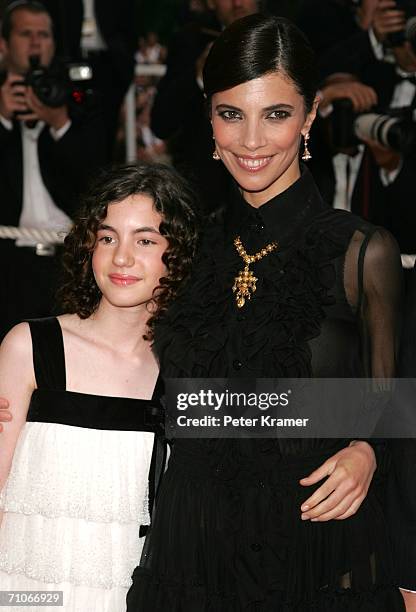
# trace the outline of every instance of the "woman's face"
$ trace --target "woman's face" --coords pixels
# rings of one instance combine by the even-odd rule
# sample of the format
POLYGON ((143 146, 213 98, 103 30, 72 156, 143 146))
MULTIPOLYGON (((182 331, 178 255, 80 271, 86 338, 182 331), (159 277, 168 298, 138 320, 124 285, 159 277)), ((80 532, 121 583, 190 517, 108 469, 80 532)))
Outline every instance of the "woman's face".
POLYGON ((92 258, 92 266, 96 282, 103 295, 102 299, 117 307, 136 309, 147 305, 152 299, 154 290, 159 284, 159 279, 166 275, 167 270, 161 259, 168 245, 167 239, 158 231, 163 217, 154 209, 152 198, 144 194, 131 195, 124 200, 108 206, 106 218, 100 224, 92 258))
POLYGON ((290 186, 300 175, 298 152, 301 136, 308 132, 316 113, 317 99, 311 112, 305 117, 304 99, 297 91, 293 82, 281 73, 275 72, 247 82, 222 92, 215 93, 212 98, 212 126, 217 151, 225 165, 239 185, 246 200, 253 206, 259 206, 290 186))

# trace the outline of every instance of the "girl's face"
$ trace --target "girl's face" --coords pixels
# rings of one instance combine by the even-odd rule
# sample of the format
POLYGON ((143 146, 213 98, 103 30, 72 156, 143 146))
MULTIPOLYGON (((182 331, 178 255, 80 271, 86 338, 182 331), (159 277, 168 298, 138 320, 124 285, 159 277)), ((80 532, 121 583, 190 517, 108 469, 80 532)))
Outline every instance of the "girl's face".
POLYGON ((300 175, 298 153, 301 137, 308 132, 316 115, 317 99, 311 112, 305 117, 304 99, 297 91, 293 82, 281 73, 274 72, 213 95, 212 100, 212 125, 217 151, 226 167, 240 186, 247 201, 252 205, 257 207, 289 187, 300 175))
POLYGON ((106 218, 100 224, 92 258, 92 266, 96 282, 102 294, 102 299, 117 307, 133 309, 144 307, 151 301, 155 287, 159 286, 159 279, 167 274, 166 267, 162 261, 162 256, 168 246, 168 240, 158 231, 163 217, 154 209, 152 197, 144 194, 131 195, 124 200, 108 206, 106 218))

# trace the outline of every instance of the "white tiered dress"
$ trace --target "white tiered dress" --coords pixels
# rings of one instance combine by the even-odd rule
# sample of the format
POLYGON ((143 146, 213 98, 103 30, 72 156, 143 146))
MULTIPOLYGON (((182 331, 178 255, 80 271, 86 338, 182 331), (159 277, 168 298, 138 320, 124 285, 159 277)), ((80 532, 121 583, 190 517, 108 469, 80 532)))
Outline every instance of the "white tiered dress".
POLYGON ((157 410, 157 400, 149 401, 95 396, 65 391, 65 364, 61 329, 56 318, 30 321, 33 345, 35 371, 38 387, 33 395, 27 421, 19 437, 9 478, 0 496, 0 506, 4 512, 0 533, 0 591, 63 591, 63 606, 31 607, 1 607, 1 610, 58 610, 68 612, 124 612, 126 594, 131 582, 131 574, 139 561, 144 539, 139 532, 141 527, 149 524, 149 478, 153 453, 161 439, 154 433, 159 431, 154 415, 157 410))

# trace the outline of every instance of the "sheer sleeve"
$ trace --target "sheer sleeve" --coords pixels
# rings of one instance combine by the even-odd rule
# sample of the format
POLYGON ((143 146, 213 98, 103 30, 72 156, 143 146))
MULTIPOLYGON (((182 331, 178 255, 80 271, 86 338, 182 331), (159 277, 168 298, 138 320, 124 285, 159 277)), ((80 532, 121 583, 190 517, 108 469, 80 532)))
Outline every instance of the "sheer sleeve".
POLYGON ((364 377, 377 379, 367 387, 366 404, 370 410, 373 406, 381 415, 372 438, 367 440, 372 445, 377 457, 378 477, 384 479, 388 461, 386 451, 388 432, 393 410, 392 396, 400 336, 403 281, 400 254, 397 243, 387 230, 375 227, 365 233, 357 230, 351 240, 345 257, 344 284, 347 298, 356 315, 360 331, 361 359, 364 377))
POLYGON ((363 359, 366 377, 389 378, 395 376, 400 330, 400 320, 402 296, 402 270, 399 250, 396 242, 389 232, 380 227, 371 233, 365 235, 358 231, 354 234, 346 254, 345 262, 344 281, 347 298, 357 314, 361 330, 363 359))
MULTIPOLYGON (((400 330, 400 322, 402 295, 402 272, 398 248, 394 240, 388 232, 378 228, 373 234, 363 237, 359 232, 352 240, 346 256, 345 275, 345 284, 348 299, 356 306, 362 329, 367 375, 378 378, 393 378, 396 372, 396 360, 400 330)), ((414 480, 414 467, 416 459, 416 439, 385 439, 389 451, 390 463, 387 477, 385 497, 385 510, 392 548, 395 579, 399 587, 416 590, 416 488, 414 480)))

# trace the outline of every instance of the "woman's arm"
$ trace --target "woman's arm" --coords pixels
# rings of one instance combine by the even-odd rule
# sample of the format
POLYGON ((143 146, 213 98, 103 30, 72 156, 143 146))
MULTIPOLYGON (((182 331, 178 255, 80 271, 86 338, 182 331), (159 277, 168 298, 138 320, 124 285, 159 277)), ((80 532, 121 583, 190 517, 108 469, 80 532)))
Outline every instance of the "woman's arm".
POLYGON ((35 379, 33 365, 31 336, 28 323, 22 323, 13 328, 4 339, 0 347, 0 395, 9 398, 9 408, 13 417, 10 422, 4 424, 4 430, 1 435, 0 442, 0 490, 3 488, 9 473, 18 436, 25 422, 31 395, 35 387, 35 379))
MULTIPOLYGON (((402 293, 402 273, 400 255, 396 242, 387 231, 380 229, 373 234, 367 244, 361 240, 354 240, 346 256, 346 274, 350 277, 347 281, 353 300, 358 305, 364 333, 368 339, 368 355, 363 357, 369 364, 368 375, 377 378, 394 378, 399 334, 400 308, 402 293), (363 257, 362 274, 359 267, 360 252, 363 257)), ((348 518, 357 512, 368 491, 376 467, 375 452, 366 441, 353 441, 348 448, 342 449, 306 478, 299 482, 304 486, 311 486, 326 477, 325 481, 301 507, 303 520, 325 521, 335 519, 340 520, 348 518)))

